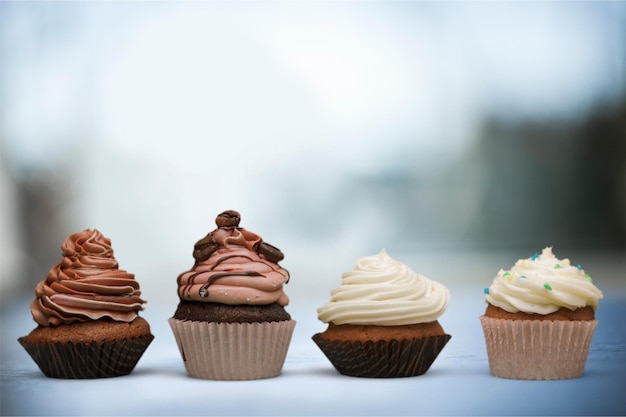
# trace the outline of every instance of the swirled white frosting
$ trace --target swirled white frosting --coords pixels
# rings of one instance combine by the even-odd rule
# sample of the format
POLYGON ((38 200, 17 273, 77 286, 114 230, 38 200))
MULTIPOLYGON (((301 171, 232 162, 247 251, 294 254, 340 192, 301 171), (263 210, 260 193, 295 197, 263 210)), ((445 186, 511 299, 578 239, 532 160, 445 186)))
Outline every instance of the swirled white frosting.
POLYGON ((601 292, 592 282, 592 278, 579 266, 572 266, 569 259, 560 260, 553 255, 551 247, 545 247, 540 255, 536 254, 530 258, 518 260, 509 271, 500 270, 489 288, 485 289, 486 301, 490 304, 501 308, 512 313, 520 312, 541 314, 543 315, 552 313, 563 307, 573 310, 588 306, 596 309, 598 305, 598 300, 604 297, 601 292))
POLYGON ((433 322, 446 310, 450 296, 448 289, 441 284, 416 273, 405 265, 391 258, 383 248, 377 255, 358 259, 354 270, 342 274, 342 285, 332 290, 330 302, 317 309, 319 319, 324 322, 338 324, 391 326, 433 322))

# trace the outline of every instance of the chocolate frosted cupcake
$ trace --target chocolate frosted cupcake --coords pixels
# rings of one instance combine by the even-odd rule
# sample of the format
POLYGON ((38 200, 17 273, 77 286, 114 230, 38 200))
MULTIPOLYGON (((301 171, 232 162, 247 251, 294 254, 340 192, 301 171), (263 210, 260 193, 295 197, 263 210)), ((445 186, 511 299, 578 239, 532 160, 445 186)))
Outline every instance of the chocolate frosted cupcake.
POLYGON ((261 237, 239 226, 240 214, 229 209, 216 217, 217 228, 195 244, 193 254, 195 262, 191 269, 179 275, 177 280, 180 302, 173 317, 169 320, 187 371, 191 377, 218 380, 244 380, 266 378, 276 376, 281 372, 294 328, 296 323, 284 309, 289 300, 283 291, 283 285, 289 281, 289 272, 277 264, 285 257, 279 249, 263 241, 261 237))
POLYGON ((583 372, 592 336, 598 323, 594 315, 603 294, 593 285, 591 277, 579 266, 571 265, 569 259, 557 259, 550 248, 545 248, 541 255, 536 254, 529 258, 520 260, 508 271, 500 270, 489 288, 485 288, 487 307, 485 313, 480 319, 484 332, 490 368, 493 375, 504 378, 534 380, 548 380, 574 378, 579 377, 583 372))
POLYGON ((422 375, 428 370, 451 336, 445 333, 437 320, 446 309, 449 301, 449 291, 445 286, 416 273, 403 264, 391 258, 384 249, 379 254, 357 260, 354 270, 343 274, 342 285, 331 292, 331 301, 317 310, 319 319, 329 325, 325 332, 314 334, 313 339, 335 368, 344 375, 362 377, 405 377, 422 375))
POLYGON ((36 296, 30 307, 32 315, 38 326, 28 335, 17 340, 23 346, 46 376, 56 378, 96 378, 120 376, 129 374, 153 339, 148 322, 137 315, 145 301, 140 298, 139 285, 132 274, 118 268, 118 264, 114 257, 110 240, 94 229, 75 233, 68 237, 61 247, 63 255, 61 262, 52 268, 45 279, 37 285, 35 292, 36 296))

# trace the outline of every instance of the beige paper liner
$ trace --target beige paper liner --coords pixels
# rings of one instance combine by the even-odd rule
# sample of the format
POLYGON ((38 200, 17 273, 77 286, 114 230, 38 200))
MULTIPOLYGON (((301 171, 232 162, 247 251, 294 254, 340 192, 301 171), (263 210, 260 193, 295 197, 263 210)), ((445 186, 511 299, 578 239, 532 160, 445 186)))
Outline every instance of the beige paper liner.
POLYGON ((64 343, 58 342, 34 343, 27 342, 25 337, 18 338, 19 342, 29 354, 46 376, 52 378, 75 379, 85 379, 115 377, 130 374, 145 351, 154 338, 152 334, 122 340, 84 343, 80 342, 76 343, 68 342, 64 343))
POLYGON ((447 334, 416 339, 359 342, 359 341, 328 340, 323 337, 322 333, 318 333, 311 337, 338 372, 348 376, 374 378, 393 378, 418 376, 425 374, 451 337, 447 334))
POLYGON ((484 332, 489 363, 492 374, 502 378, 532 380, 550 380, 576 378, 582 375, 586 361, 591 340, 598 321, 594 320, 586 321, 559 321, 519 320, 497 319, 481 315, 480 319, 484 332))
POLYGON ((246 380, 266 378, 277 376, 282 369, 296 322, 292 320, 258 323, 224 323, 188 321, 170 318, 169 322, 178 345, 186 369, 190 376, 195 378, 217 380, 246 380))

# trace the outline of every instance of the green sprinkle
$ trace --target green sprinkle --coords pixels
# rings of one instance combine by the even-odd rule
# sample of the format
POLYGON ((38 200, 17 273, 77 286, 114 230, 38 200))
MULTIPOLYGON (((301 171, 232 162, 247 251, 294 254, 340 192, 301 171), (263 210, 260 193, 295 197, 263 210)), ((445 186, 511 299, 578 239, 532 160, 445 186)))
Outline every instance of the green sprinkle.
POLYGON ((484 292, 485 294, 489 294, 489 288, 487 287, 488 288, 484 288, 484 292))
POLYGON ((551 291, 552 289, 552 288, 547 282, 543 284, 544 288, 551 291))
POLYGON ((556 264, 555 267, 555 269, 559 269, 562 268, 560 264, 556 264))
POLYGON ((589 282, 593 283, 593 281, 589 274, 585 274, 585 275, 589 282))
POLYGON ((503 276, 506 277, 510 275, 510 272, 508 271, 506 271, 503 276))

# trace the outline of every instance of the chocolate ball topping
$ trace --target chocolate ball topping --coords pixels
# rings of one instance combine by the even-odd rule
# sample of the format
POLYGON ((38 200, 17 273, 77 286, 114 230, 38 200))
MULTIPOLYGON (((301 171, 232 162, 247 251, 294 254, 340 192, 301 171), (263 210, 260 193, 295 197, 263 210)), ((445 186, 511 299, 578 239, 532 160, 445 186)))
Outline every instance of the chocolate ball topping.
POLYGON ((197 242, 194 246, 193 257, 199 262, 209 258, 217 249, 218 247, 217 243, 213 235, 210 233, 202 239, 197 242))
POLYGON ((268 261, 276 263, 284 259, 284 254, 276 247, 265 242, 261 242, 261 243, 258 247, 257 252, 265 257, 268 261))
POLYGON ((228 210, 223 212, 216 217, 216 224, 219 228, 223 228, 238 227, 240 220, 240 216, 239 212, 232 210, 228 210))
MULTIPOLYGON (((201 262, 207 259, 218 249, 219 245, 214 236, 215 231, 213 231, 197 242, 194 246, 193 256, 197 262, 201 262)), ((279 249, 274 246, 262 241, 259 239, 251 249, 269 261, 276 263, 284 259, 284 255, 279 249)), ((219 229, 238 229, 240 221, 240 213, 234 210, 226 210, 217 216, 215 222, 219 229)))

